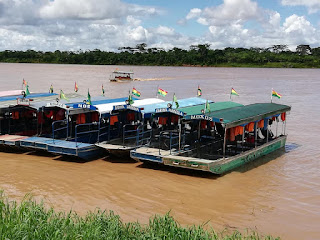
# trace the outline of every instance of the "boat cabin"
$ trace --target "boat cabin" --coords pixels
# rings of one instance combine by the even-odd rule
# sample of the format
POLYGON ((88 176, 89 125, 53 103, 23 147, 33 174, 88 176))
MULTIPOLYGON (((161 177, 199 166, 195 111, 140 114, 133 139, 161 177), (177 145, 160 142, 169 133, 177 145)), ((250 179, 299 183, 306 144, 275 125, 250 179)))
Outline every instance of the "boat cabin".
POLYGON ((110 81, 113 82, 123 82, 131 81, 135 80, 133 78, 133 74, 135 73, 131 72, 128 72, 115 70, 115 72, 114 70, 110 76, 110 81))

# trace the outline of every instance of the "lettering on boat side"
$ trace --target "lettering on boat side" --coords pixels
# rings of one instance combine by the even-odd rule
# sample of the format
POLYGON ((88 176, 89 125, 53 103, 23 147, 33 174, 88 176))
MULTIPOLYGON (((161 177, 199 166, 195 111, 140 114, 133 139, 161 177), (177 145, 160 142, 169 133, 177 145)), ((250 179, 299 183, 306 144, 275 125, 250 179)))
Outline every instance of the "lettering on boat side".
POLYGON ((130 105, 116 105, 118 106, 113 106, 113 110, 122 110, 127 109, 132 110, 137 112, 141 112, 141 109, 137 107, 130 105))
POLYGON ((30 99, 22 98, 17 98, 17 105, 30 106, 30 99))
POLYGON ((74 103, 73 108, 80 108, 94 110, 98 109, 94 106, 88 104, 82 103, 78 103, 80 104, 75 104, 74 103))
POLYGON ((194 120, 204 120, 213 121, 212 117, 211 117, 204 115, 191 115, 191 119, 194 120))
POLYGON ((155 109, 156 114, 157 113, 168 112, 181 116, 184 116, 184 113, 181 111, 175 109, 169 108, 159 108, 155 109))
POLYGON ((47 103, 46 106, 47 107, 57 106, 63 108, 67 108, 67 106, 65 104, 57 102, 50 102, 52 103, 47 103))

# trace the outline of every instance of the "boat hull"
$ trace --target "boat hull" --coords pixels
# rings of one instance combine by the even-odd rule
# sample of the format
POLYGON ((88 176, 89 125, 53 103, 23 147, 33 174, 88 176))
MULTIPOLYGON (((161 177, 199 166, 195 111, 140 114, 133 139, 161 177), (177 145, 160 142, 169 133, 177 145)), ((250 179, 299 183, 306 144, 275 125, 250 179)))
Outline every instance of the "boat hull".
POLYGON ((211 172, 215 174, 223 174, 229 172, 258 158, 264 156, 281 148, 285 146, 287 136, 282 136, 275 139, 270 142, 257 147, 248 151, 243 152, 235 156, 227 158, 222 158, 215 160, 211 160, 189 157, 182 156, 176 155, 159 155, 152 153, 140 153, 135 151, 131 151, 131 157, 139 161, 145 161, 156 162, 171 166, 203 171, 211 172))

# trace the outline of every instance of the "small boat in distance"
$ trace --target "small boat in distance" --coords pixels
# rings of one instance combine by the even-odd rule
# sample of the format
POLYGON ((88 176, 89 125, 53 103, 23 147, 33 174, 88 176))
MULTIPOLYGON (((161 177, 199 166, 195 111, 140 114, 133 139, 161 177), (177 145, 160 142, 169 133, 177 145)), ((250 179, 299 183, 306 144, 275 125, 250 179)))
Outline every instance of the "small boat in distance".
POLYGON ((133 79, 133 75, 134 73, 132 72, 118 71, 116 68, 115 72, 114 70, 110 76, 110 82, 127 82, 135 80, 133 79))

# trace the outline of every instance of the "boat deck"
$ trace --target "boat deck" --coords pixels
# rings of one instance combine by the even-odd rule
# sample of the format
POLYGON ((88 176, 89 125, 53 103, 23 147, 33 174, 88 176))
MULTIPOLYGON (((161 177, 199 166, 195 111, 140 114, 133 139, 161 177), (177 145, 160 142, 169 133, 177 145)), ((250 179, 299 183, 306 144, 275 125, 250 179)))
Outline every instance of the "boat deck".
POLYGON ((137 149, 130 152, 130 156, 134 159, 142 161, 146 160, 160 163, 163 163, 163 158, 166 156, 174 156, 178 154, 178 152, 172 151, 170 155, 170 151, 164 150, 160 150, 160 152, 159 153, 159 148, 141 147, 137 149))
POLYGON ((18 135, 9 135, 5 134, 7 135, 0 135, 0 144, 11 146, 19 146, 19 141, 25 139, 30 137, 18 135))
POLYGON ((30 137, 15 135, 2 135, 0 138, 0 144, 25 148, 37 150, 43 150, 51 153, 65 155, 74 156, 79 157, 84 159, 88 159, 92 158, 96 156, 100 153, 101 149, 93 144, 82 143, 78 143, 69 141, 52 139, 53 138, 35 137, 30 137))

